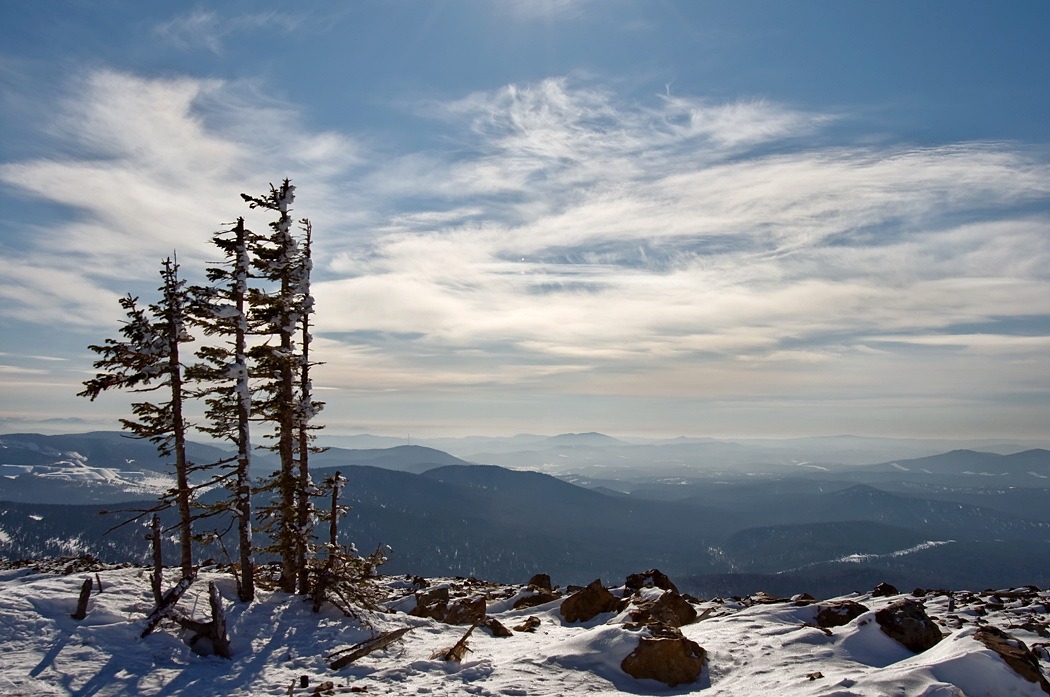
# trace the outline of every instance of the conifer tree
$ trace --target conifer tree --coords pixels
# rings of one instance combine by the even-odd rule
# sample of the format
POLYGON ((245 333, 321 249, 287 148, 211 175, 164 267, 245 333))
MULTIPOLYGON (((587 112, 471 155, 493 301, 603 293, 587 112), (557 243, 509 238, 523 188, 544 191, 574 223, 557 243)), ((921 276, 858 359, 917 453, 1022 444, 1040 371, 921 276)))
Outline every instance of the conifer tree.
POLYGON ((301 484, 297 458, 297 413, 296 386, 302 361, 296 353, 295 340, 301 318, 302 306, 300 295, 303 261, 299 243, 292 231, 290 207, 294 199, 294 187, 287 178, 278 189, 271 185, 269 194, 259 197, 241 194, 251 208, 263 208, 279 214, 270 224, 272 235, 257 238, 251 248, 256 276, 271 283, 270 291, 253 287, 250 292, 250 315, 255 333, 268 336, 267 342, 252 347, 250 354, 255 361, 257 374, 263 381, 257 390, 262 396, 257 402, 256 411, 261 418, 274 424, 276 445, 272 447, 279 455, 280 465, 268 487, 276 492, 277 500, 263 511, 271 516, 271 536, 275 538, 274 550, 280 559, 281 568, 280 589, 294 593, 300 576, 301 550, 309 531, 299 526, 299 502, 308 495, 301 484))
POLYGON ((187 301, 185 285, 178 275, 178 264, 169 257, 163 261, 161 271, 161 300, 145 309, 139 307, 137 298, 128 295, 119 301, 128 318, 121 330, 123 340, 107 339, 104 344, 88 346, 101 357, 92 365, 100 371, 95 378, 84 382, 85 389, 78 394, 94 401, 104 390, 119 389, 140 392, 161 391, 167 399, 160 402, 137 402, 132 405, 133 419, 121 419, 122 427, 137 437, 152 441, 163 457, 175 456, 176 485, 163 499, 169 504, 174 502, 179 515, 180 563, 183 580, 194 577, 192 546, 191 489, 188 476, 192 468, 186 453, 186 423, 183 412, 184 389, 183 370, 180 359, 180 344, 194 340, 187 332, 187 301))
POLYGON ((310 359, 310 348, 312 341, 310 318, 314 311, 314 300, 311 290, 312 250, 312 226, 309 220, 304 218, 300 222, 303 232, 301 251, 301 262, 298 268, 298 285, 300 337, 298 400, 295 418, 297 434, 298 479, 297 524, 299 532, 297 555, 298 589, 301 594, 308 594, 310 590, 310 561, 315 552, 312 543, 312 529, 316 514, 311 498, 319 493, 314 487, 309 474, 309 453, 321 450, 311 446, 314 438, 311 432, 322 427, 312 425, 313 418, 323 407, 323 403, 314 400, 310 371, 314 364, 310 359))
POLYGON ((245 228, 244 219, 240 217, 230 230, 220 231, 213 236, 212 241, 224 254, 226 262, 208 267, 206 273, 210 286, 193 288, 193 320, 206 334, 226 337, 224 344, 201 346, 196 355, 201 361, 187 369, 187 377, 206 385, 196 393, 205 400, 205 423, 198 428, 215 438, 232 442, 237 450, 235 456, 216 464, 232 468, 232 482, 226 482, 233 498, 218 505, 219 510, 232 510, 237 529, 239 554, 238 595, 243 602, 253 601, 255 593, 251 488, 252 445, 250 424, 252 405, 247 351, 248 327, 248 283, 251 272, 251 261, 248 249, 253 234, 245 228))

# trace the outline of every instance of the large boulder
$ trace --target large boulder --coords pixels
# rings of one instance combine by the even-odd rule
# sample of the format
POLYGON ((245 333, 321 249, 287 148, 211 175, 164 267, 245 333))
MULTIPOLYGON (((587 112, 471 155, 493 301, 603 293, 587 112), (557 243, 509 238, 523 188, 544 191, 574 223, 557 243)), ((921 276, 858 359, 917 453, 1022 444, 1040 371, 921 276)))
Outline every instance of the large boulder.
POLYGON ((654 638, 644 637, 639 640, 639 645, 621 662, 621 669, 636 679, 653 679, 671 686, 695 682, 699 677, 703 666, 706 661, 706 652, 696 643, 682 636, 671 638, 658 637, 654 638))
POLYGON ((1006 663, 1016 672, 1028 681, 1038 684, 1043 691, 1050 695, 1050 683, 1042 673, 1038 659, 1024 642, 1016 639, 997 627, 991 626, 982 626, 975 631, 973 638, 1001 656, 1006 663))
POLYGON ((667 591, 669 590, 678 593, 678 589, 667 576, 657 569, 650 569, 645 571, 627 576, 625 582, 625 586, 628 590, 635 591, 645 587, 655 587, 667 591))
POLYGON ((665 591, 656 601, 645 601, 637 605, 630 612, 631 621, 640 624, 648 625, 657 624, 675 628, 687 625, 695 621, 698 615, 696 609, 684 598, 675 591, 665 591))
POLYGON ((617 598, 603 586, 600 579, 596 579, 587 586, 568 597, 560 606, 560 611, 565 620, 569 622, 580 622, 587 621, 604 612, 618 611, 621 607, 621 600, 617 598))
POLYGON ((413 616, 430 618, 442 622, 450 624, 471 624, 484 618, 486 614, 486 601, 483 596, 463 597, 451 600, 448 588, 437 588, 430 591, 417 594, 417 606, 408 613, 413 616))
POLYGON ((847 600, 835 602, 818 604, 818 610, 815 620, 818 626, 824 628, 831 628, 846 625, 854 619, 868 611, 867 607, 854 601, 847 600))
POLYGON ((939 643, 942 638, 940 630, 926 613, 922 603, 909 599, 902 599, 876 612, 875 619, 883 632, 913 652, 919 653, 928 649, 939 643))
POLYGON ((486 617, 486 600, 484 596, 476 596, 472 598, 463 598, 452 602, 448 607, 448 611, 443 621, 449 624, 466 625, 480 622, 486 617))
POLYGON ((553 588, 550 576, 547 574, 539 573, 541 574, 536 574, 529 580, 528 585, 541 589, 552 591, 553 588))
POLYGON ((562 597, 559 593, 543 588, 533 587, 534 592, 529 595, 524 595, 514 602, 513 609, 529 608, 548 603, 556 600, 562 597))
POLYGON ((883 582, 875 586, 871 593, 872 597, 892 597, 900 594, 899 590, 891 584, 883 582))

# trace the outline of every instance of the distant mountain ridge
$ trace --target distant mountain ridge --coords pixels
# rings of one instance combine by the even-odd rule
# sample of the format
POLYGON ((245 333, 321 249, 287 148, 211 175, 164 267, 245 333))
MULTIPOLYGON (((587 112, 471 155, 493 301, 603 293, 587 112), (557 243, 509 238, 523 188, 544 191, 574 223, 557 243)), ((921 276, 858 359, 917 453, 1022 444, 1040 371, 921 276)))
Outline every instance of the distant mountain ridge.
POLYGON ((945 453, 919 458, 886 462, 861 468, 870 471, 889 471, 894 469, 904 472, 912 472, 930 474, 950 474, 993 477, 1007 475, 1017 477, 1034 477, 1050 480, 1050 450, 1037 448, 1010 454, 1000 454, 961 449, 955 450, 945 453))

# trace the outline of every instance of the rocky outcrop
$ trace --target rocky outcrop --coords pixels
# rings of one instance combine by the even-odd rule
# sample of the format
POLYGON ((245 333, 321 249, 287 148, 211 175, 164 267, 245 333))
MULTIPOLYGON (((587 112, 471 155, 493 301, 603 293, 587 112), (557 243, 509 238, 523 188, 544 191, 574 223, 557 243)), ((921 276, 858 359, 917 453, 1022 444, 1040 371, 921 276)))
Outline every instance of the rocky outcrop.
POLYGON ((513 636, 513 632, 495 618, 490 616, 486 616, 480 626, 481 626, 488 630, 493 637, 501 638, 505 638, 513 636))
POLYGON ((486 599, 482 596, 466 597, 450 600, 449 588, 440 587, 429 591, 417 594, 417 606, 408 613, 413 616, 430 618, 442 622, 450 624, 473 624, 482 620, 486 614, 486 599))
POLYGON ((535 588, 549 591, 553 591, 553 588, 550 576, 547 574, 535 574, 529 581, 527 585, 535 587, 535 588))
POLYGON ((676 628, 684 626, 696 621, 698 611, 683 597, 675 591, 665 591, 659 598, 653 601, 644 601, 636 605, 630 612, 631 621, 638 624, 649 625, 657 624, 676 628))
POLYGON ((857 617, 869 611, 865 605, 852 601, 847 600, 835 602, 818 604, 818 610, 815 620, 818 627, 829 628, 843 626, 847 624, 857 617))
POLYGON ((889 583, 883 582, 875 586, 871 593, 872 597, 889 597, 899 595, 900 591, 895 587, 889 583))
POLYGON ((678 589, 672 581, 667 576, 657 569, 650 569, 645 571, 627 576, 625 583, 625 587, 630 591, 636 591, 646 587, 653 587, 668 591, 674 591, 677 595, 678 589))
POLYGON ((657 680, 671 686, 696 682, 706 661, 706 651, 694 642, 680 635, 674 638, 656 637, 652 638, 644 637, 639 640, 639 645, 621 662, 621 669, 633 678, 657 680))
POLYGON ((523 596, 513 603, 513 609, 529 608, 555 601, 562 597, 560 594, 547 589, 530 586, 530 590, 534 591, 532 594, 523 596))
POLYGON ((1043 691, 1050 695, 1050 684, 1041 671, 1038 659, 1024 642, 1014 638, 1004 631, 994 626, 984 626, 977 629, 972 637, 1000 656, 1010 667, 1027 681, 1038 684, 1043 691))
POLYGON ((603 586, 600 579, 596 579, 587 586, 565 599, 560 608, 561 615, 569 622, 582 622, 587 621, 602 613, 620 611, 622 601, 616 597, 603 586))
POLYGON ((936 624, 927 615, 922 603, 909 599, 902 599, 876 612, 875 619, 883 632, 913 652, 919 653, 928 649, 940 642, 942 635, 936 624))

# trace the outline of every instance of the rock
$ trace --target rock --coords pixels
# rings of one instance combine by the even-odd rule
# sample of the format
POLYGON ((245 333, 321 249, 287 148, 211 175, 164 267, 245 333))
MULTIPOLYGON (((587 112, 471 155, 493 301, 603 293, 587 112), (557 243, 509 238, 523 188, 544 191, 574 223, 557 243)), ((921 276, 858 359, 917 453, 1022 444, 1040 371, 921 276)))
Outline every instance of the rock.
POLYGON ((876 612, 875 618, 883 632, 913 652, 919 653, 928 649, 937 644, 942 638, 940 631, 932 620, 928 617, 922 604, 912 599, 902 599, 876 612))
POLYGON ((927 596, 927 592, 924 588, 918 587, 911 592, 913 597, 921 598, 927 596))
POLYGON ((536 574, 529 580, 528 585, 549 591, 553 591, 553 585, 552 587, 550 576, 546 574, 536 574))
POLYGON ((471 624, 482 619, 486 612, 486 602, 484 596, 478 596, 471 598, 459 598, 450 602, 449 589, 444 587, 417 594, 417 606, 408 613, 413 616, 430 618, 442 622, 450 624, 471 624))
POLYGON ((504 625, 495 618, 490 616, 486 616, 480 626, 481 626, 488 630, 494 637, 501 638, 505 638, 513 636, 513 633, 504 625))
POLYGON ((466 598, 457 600, 449 605, 447 614, 443 621, 449 624, 462 625, 472 624, 482 621, 486 614, 486 599, 482 596, 477 596, 473 598, 466 598))
POLYGON ((635 591, 645 587, 655 587, 664 590, 671 590, 678 594, 678 589, 667 576, 657 569, 650 569, 640 573, 630 574, 625 581, 625 585, 628 590, 635 591))
POLYGON ((900 591, 895 587, 888 583, 884 582, 878 584, 871 592, 872 597, 889 597, 899 595, 900 591))
POLYGON ((517 609, 533 607, 554 601, 562 597, 560 594, 544 589, 538 589, 535 593, 531 595, 520 597, 513 605, 513 609, 517 609))
POLYGON ((700 675, 703 666, 706 661, 706 652, 696 643, 684 637, 680 636, 676 638, 641 638, 637 647, 621 662, 621 670, 637 679, 653 679, 671 686, 695 682, 700 675))
POLYGON ((638 605, 630 614, 631 620, 636 623, 649 625, 658 624, 677 628, 694 622, 697 618, 697 612, 693 606, 679 594, 673 591, 666 591, 657 600, 644 602, 638 605))
POLYGON ((613 596, 602 584, 600 579, 596 579, 586 587, 565 599, 560 608, 560 612, 567 622, 587 621, 602 613, 616 611, 620 608, 620 600, 613 596))
POLYGON ((770 604, 785 603, 790 601, 787 599, 772 595, 763 591, 760 591, 744 599, 745 604, 752 605, 770 604))
POLYGON ((790 599, 795 606, 803 606, 811 604, 817 601, 813 596, 807 593, 795 594, 790 599))
POLYGON ((815 619, 817 625, 822 628, 828 628, 846 625, 854 619, 869 610, 865 605, 852 601, 847 600, 818 605, 818 612, 815 619))
POLYGON ((1029 682, 1036 683, 1045 693, 1050 694, 1050 684, 1041 671, 1038 658, 1029 649, 1025 643, 1014 638, 999 628, 992 626, 984 626, 977 629, 973 638, 1001 656, 1006 663, 1016 672, 1029 682))
POLYGON ((534 616, 529 616, 523 623, 513 628, 514 631, 532 633, 539 627, 541 623, 540 619, 534 616))

